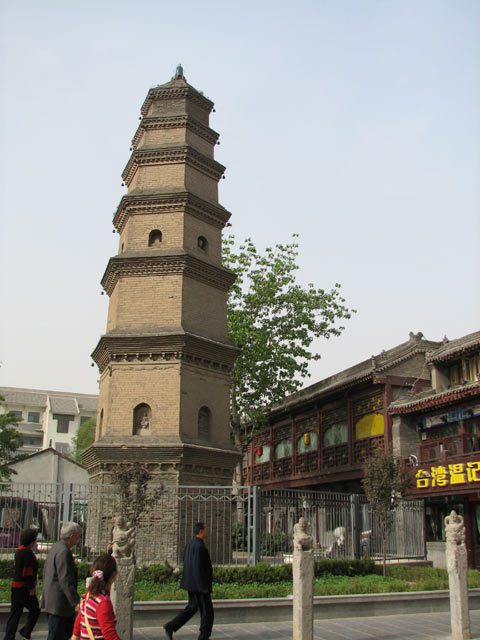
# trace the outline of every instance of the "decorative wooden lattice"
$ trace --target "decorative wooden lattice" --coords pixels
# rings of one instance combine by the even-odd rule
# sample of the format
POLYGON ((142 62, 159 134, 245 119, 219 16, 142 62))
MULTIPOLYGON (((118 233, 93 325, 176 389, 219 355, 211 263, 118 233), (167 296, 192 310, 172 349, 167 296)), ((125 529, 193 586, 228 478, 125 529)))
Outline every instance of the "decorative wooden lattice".
POLYGON ((346 422, 347 420, 347 412, 345 407, 341 407, 341 408, 327 412, 322 415, 322 432, 329 428, 332 424, 346 422))
POLYGON ((269 479, 270 471, 270 463, 268 462, 254 465, 253 470, 253 481, 254 483, 258 481, 267 480, 269 479))
POLYGON ((353 414, 354 418, 367 414, 371 413, 380 412, 383 407, 383 401, 382 394, 377 394, 362 399, 357 401, 353 405, 353 414))
POLYGON ((284 425, 284 426, 276 428, 272 431, 273 439, 274 443, 280 441, 284 439, 289 439, 291 435, 291 426, 289 425, 284 425))
POLYGON ((313 451, 302 454, 297 454, 296 461, 296 473, 306 473, 313 472, 318 470, 318 455, 317 451, 313 451))
POLYGON ((344 443, 322 449, 322 468, 326 469, 348 465, 349 462, 348 457, 348 444, 344 443))
POLYGON ((275 478, 280 477, 290 476, 292 473, 292 457, 284 458, 277 460, 273 461, 273 475, 275 478))
POLYGON ((295 422, 295 430, 297 435, 316 430, 318 425, 317 422, 317 418, 316 414, 312 414, 306 418, 295 422))
POLYGON ((361 439, 354 442, 354 462, 356 463, 363 462, 372 455, 374 451, 378 448, 384 448, 384 435, 361 439))

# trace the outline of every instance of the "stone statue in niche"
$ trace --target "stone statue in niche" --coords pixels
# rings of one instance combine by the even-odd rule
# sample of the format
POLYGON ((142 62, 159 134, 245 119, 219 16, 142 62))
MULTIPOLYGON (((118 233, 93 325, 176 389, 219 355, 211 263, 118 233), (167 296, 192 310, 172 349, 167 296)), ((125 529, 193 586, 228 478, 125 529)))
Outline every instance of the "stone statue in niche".
POLYGON ((137 407, 134 412, 134 427, 133 434, 141 436, 150 434, 151 422, 151 411, 148 405, 144 404, 137 407))

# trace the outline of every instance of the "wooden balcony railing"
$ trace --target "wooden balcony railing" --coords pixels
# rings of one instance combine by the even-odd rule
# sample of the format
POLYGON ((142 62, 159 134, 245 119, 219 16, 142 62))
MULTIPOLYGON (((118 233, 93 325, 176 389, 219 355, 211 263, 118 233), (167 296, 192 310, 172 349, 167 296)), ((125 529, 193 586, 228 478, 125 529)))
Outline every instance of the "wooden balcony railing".
POLYGON ((441 439, 423 441, 419 446, 419 463, 427 463, 437 461, 443 461, 452 458, 464 456, 476 451, 480 451, 480 442, 477 436, 466 434, 459 434, 451 436, 445 437, 441 439))

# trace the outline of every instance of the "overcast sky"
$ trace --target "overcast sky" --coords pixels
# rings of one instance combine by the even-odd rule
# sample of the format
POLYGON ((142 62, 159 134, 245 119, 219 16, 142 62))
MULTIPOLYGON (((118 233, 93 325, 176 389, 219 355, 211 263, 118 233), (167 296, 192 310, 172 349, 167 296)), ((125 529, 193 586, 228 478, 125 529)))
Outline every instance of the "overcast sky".
POLYGON ((0 263, 1 285, 0 336, 1 385, 97 393, 98 371, 89 357, 105 329, 108 301, 99 284, 109 257, 117 252, 118 235, 112 233, 112 215, 125 191, 120 175, 129 157, 130 141, 138 125, 139 109, 150 87, 169 81, 180 62, 189 82, 217 104, 210 124, 221 136, 215 159, 228 167, 220 186, 220 201, 232 214, 233 231, 239 240, 250 235, 259 247, 288 241, 292 233, 300 234, 300 281, 327 288, 339 281, 348 304, 358 310, 341 337, 314 344, 323 359, 312 366, 309 384, 407 340, 409 331, 422 331, 428 339, 456 338, 480 328, 479 264, 480 142, 480 3, 476 0, 191 0, 81 0, 0 0, 1 77, 0 126, 0 263))

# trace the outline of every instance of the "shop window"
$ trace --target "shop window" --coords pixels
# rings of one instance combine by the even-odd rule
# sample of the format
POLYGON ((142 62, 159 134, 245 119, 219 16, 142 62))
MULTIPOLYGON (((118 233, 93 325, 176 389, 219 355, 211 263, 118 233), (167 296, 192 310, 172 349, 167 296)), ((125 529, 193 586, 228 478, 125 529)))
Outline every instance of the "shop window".
POLYGON ((270 445, 259 445, 254 449, 255 457, 255 464, 265 463, 270 461, 270 445))
POLYGON ((150 232, 148 241, 148 245, 149 247, 158 246, 161 244, 162 240, 162 234, 160 230, 156 229, 150 232))
POLYGON ((205 406, 200 408, 198 415, 198 437, 202 439, 208 439, 210 435, 211 411, 205 406))
POLYGON ((274 459, 278 460, 282 458, 289 457, 292 455, 292 442, 288 439, 284 439, 277 443, 274 450, 274 459))
POLYGON ((357 440, 385 434, 384 433, 384 418, 382 414, 378 413, 372 413, 365 415, 355 423, 355 435, 357 440))
POLYGON ((38 424, 40 420, 40 412, 28 412, 28 422, 30 423, 34 423, 38 424))
POLYGON ((326 429, 323 435, 323 446, 325 447, 334 446, 338 444, 342 444, 348 442, 348 427, 346 422, 340 422, 333 424, 326 429))
POLYGON ((301 454, 318 450, 318 434, 315 432, 306 432, 297 439, 297 453, 301 454))
POLYGON ((53 413, 53 419, 57 421, 57 433, 69 433, 69 423, 74 420, 74 415, 69 415, 57 414, 53 413))

